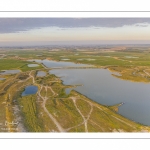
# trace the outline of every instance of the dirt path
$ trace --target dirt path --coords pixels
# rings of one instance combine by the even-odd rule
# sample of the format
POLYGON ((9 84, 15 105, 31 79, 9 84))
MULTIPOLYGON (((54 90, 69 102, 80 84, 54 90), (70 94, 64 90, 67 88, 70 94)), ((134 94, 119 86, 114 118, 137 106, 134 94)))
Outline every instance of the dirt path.
POLYGON ((126 122, 112 115, 111 116, 120 121, 129 126, 133 128, 136 128, 126 122))
POLYGON ((75 126, 65 129, 65 131, 68 131, 74 128, 81 126, 81 125, 85 123, 83 122, 75 126))
POLYGON ((27 131, 23 123, 22 115, 21 117, 20 114, 20 110, 18 105, 15 105, 13 109, 14 111, 14 115, 16 116, 14 121, 19 123, 17 125, 18 130, 16 131, 21 132, 27 132, 27 131))
MULTIPOLYGON (((52 89, 51 87, 43 86, 42 86, 38 84, 37 84, 40 88, 41 89, 37 91, 39 92, 37 93, 42 100, 43 100, 42 105, 42 106, 44 110, 47 114, 49 117, 54 123, 57 127, 60 132, 65 132, 65 128, 64 130, 55 118, 54 118, 52 114, 51 115, 47 109, 46 109, 45 105, 48 98, 47 97, 47 88, 50 88, 54 95, 55 94, 56 94, 52 89), (41 94, 41 93, 42 88, 45 88, 46 92, 46 94, 44 98, 41 94)), ((29 74, 30 78, 34 79, 33 80, 33 84, 35 84, 35 79, 33 75, 30 74, 35 70, 32 70, 29 74)))
POLYGON ((53 90, 51 87, 47 87, 52 91, 54 97, 54 95, 57 95, 53 90))
POLYGON ((92 120, 89 120, 91 123, 97 126, 104 132, 104 130, 100 125, 96 123, 92 120))
POLYGON ((35 70, 31 70, 33 71, 30 71, 29 75, 33 80, 33 85, 35 82, 35 80, 33 75, 30 74, 35 70))
POLYGON ((78 107, 77 108, 76 102, 76 98, 74 97, 69 97, 72 99, 75 106, 77 110, 83 119, 83 123, 82 124, 84 123, 85 128, 85 132, 88 132, 87 124, 87 120, 88 121, 93 110, 93 105, 91 105, 91 109, 87 117, 87 118, 83 115, 78 107))
MULTIPOLYGON (((43 101, 42 106, 44 110, 47 114, 49 117, 54 123, 57 127, 60 132, 65 132, 65 128, 64 130, 55 118, 54 118, 52 114, 51 115, 47 109, 46 109, 45 105, 48 98, 46 97, 41 96, 41 94, 40 94, 43 87, 44 86, 41 86, 39 91, 38 92, 39 98, 40 96, 43 101)), ((46 90, 47 92, 47 88, 46 86, 46 90)))

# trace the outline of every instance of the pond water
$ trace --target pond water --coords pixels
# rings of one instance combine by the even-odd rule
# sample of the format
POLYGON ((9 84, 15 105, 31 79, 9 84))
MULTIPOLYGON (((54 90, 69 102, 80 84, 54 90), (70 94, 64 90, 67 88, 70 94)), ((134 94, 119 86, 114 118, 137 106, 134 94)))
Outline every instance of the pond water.
MULTIPOLYGON (((72 85, 83 84, 83 86, 78 86, 74 89, 77 91, 95 101, 101 104, 106 105, 114 105, 123 102, 125 103, 120 107, 119 106, 119 111, 118 113, 134 121, 141 123, 145 125, 150 125, 150 84, 126 81, 127 80, 121 80, 112 76, 112 73, 106 69, 58 69, 54 70, 51 70, 50 73, 55 75, 62 78, 60 79, 63 80, 63 84, 68 85, 72 85)), ((68 94, 71 91, 67 91, 68 94)))
POLYGON ((29 85, 31 86, 27 86, 23 92, 22 95, 23 96, 34 94, 36 94, 36 93, 38 89, 38 87, 37 86, 29 85))
POLYGON ((46 72, 42 71, 38 71, 36 76, 38 77, 42 77, 46 76, 46 72))
POLYGON ((28 67, 38 67, 40 65, 36 64, 28 64, 28 67))
POLYGON ((20 72, 20 70, 5 70, 4 72, 0 72, 0 74, 4 75, 11 74, 16 74, 20 72))
POLYGON ((0 80, 5 80, 5 78, 0 78, 0 80))

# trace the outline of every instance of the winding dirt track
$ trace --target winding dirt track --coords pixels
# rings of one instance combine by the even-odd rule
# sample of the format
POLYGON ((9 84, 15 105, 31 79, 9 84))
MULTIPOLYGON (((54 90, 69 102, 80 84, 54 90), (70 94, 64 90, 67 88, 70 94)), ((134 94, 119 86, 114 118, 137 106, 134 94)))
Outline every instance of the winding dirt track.
POLYGON ((31 75, 31 73, 35 70, 33 70, 31 71, 30 71, 29 75, 33 80, 33 85, 35 82, 34 76, 31 75))
POLYGON ((150 76, 150 75, 147 71, 146 73, 146 70, 150 70, 150 69, 146 69, 142 71, 149 76, 150 76))
POLYGON ((47 87, 52 91, 54 97, 54 95, 57 95, 53 90, 51 87, 47 87))
MULTIPOLYGON (((44 110, 52 121, 53 121, 56 126, 60 132, 65 132, 65 131, 58 122, 53 116, 53 115, 49 113, 50 112, 46 109, 45 105, 48 98, 46 97, 47 93, 47 88, 49 87, 46 86, 42 86, 36 83, 40 88, 40 91, 39 89, 37 95, 38 93, 39 97, 43 100, 42 106, 44 110), (41 93, 42 88, 45 88, 46 92, 46 94, 44 98, 41 94, 41 93)), ((35 84, 35 79, 33 75, 30 74, 34 71, 31 71, 29 74, 30 78, 34 79, 33 80, 33 84, 35 84)), ((50 88, 53 93, 54 94, 55 94, 53 90, 52 91, 51 87, 48 88, 50 88)))
MULTIPOLYGON (((41 96, 41 94, 40 94, 43 87, 44 86, 41 86, 39 91, 38 92, 39 98, 40 96, 43 101, 42 106, 44 110, 52 121, 54 122, 60 132, 65 132, 65 131, 58 122, 53 116, 53 115, 49 113, 50 112, 46 109, 45 105, 48 98, 46 97, 41 96)), ((47 92, 47 87, 45 87, 46 89, 47 92)))
POLYGON ((77 110, 83 119, 83 123, 81 124, 84 124, 85 128, 85 132, 88 132, 87 124, 87 120, 88 121, 93 110, 93 105, 91 105, 91 109, 87 117, 87 118, 83 115, 78 107, 77 108, 76 102, 76 98, 75 97, 71 97, 71 99, 72 99, 75 106, 77 110))

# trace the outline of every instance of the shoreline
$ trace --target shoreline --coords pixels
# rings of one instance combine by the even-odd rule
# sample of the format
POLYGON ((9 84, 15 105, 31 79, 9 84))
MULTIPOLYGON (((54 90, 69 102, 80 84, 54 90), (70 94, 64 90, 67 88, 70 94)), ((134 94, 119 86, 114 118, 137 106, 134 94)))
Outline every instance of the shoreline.
MULTIPOLYGON (((109 107, 113 106, 111 105, 104 105, 95 101, 91 99, 85 95, 79 92, 74 89, 73 88, 70 92, 70 94, 73 90, 74 91, 79 94, 85 97, 89 100, 95 103, 104 107, 106 107, 110 109, 112 111, 114 111, 110 108, 109 107)), ((114 112, 118 115, 121 116, 126 119, 133 122, 138 124, 141 125, 145 126, 146 127, 150 127, 150 125, 145 125, 145 124, 134 121, 126 117, 121 114, 117 113, 119 112, 114 112)), ((100 67, 100 70, 101 69, 106 69, 111 72, 113 73, 114 72, 109 69, 110 66, 100 66, 98 67, 97 65, 96 68, 93 69, 96 69, 100 67)), ((61 83, 62 85, 67 86, 75 86, 73 85, 66 85, 62 82, 64 81, 60 79, 62 78, 60 77, 59 77, 54 74, 53 75, 61 80, 61 83)), ((120 107, 123 104, 125 103, 121 102, 118 104, 115 105, 119 105, 118 107, 120 107), (119 104, 120 104, 121 104, 120 106, 119 104)), ((54 70, 56 69, 54 68, 48 68, 44 65, 47 69, 54 70)), ((119 79, 124 80, 124 79, 119 78, 119 79)), ((68 69, 66 68, 61 68, 64 69, 68 69)), ((50 71, 49 73, 51 74, 50 71)), ((75 68, 77 68, 76 66, 75 68)), ((71 69, 73 69, 72 67, 71 69)))
MULTIPOLYGON (((73 88, 70 92, 70 93, 73 92, 77 93, 82 96, 86 97, 88 100, 96 104, 97 105, 99 105, 107 108, 115 113, 120 116, 124 118, 125 119, 126 119, 135 123, 146 127, 150 127, 150 125, 146 125, 132 120, 126 117, 121 114, 120 114, 117 112, 114 111, 109 107, 119 105, 118 107, 122 106, 124 103, 125 102, 120 102, 119 104, 111 105, 104 105, 97 102, 91 99, 85 95, 79 92, 74 89, 73 88)), ((63 80, 61 80, 61 84, 65 86, 73 86, 71 85, 65 85, 63 82, 63 80)), ((60 80, 61 76, 60 78, 55 75, 56 74, 52 74, 56 76, 55 77, 59 78, 60 80)))

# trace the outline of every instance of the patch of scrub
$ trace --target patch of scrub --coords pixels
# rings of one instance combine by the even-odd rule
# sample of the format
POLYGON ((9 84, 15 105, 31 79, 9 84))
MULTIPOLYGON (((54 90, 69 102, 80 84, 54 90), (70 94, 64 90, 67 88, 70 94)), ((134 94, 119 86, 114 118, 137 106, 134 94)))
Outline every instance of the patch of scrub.
POLYGON ((28 67, 38 67, 40 65, 36 64, 28 64, 28 67))
POLYGON ((42 77, 46 76, 46 72, 42 71, 38 71, 36 76, 38 77, 42 77))
POLYGON ((4 75, 11 74, 16 74, 20 72, 20 70, 5 70, 2 72, 0 72, 0 74, 4 75))
POLYGON ((84 60, 82 59, 76 59, 79 60, 84 60))
POLYGON ((127 56, 123 56, 126 58, 139 58, 139 57, 127 56))
POLYGON ((23 96, 34 94, 36 94, 36 93, 38 89, 38 87, 37 86, 29 85, 31 86, 27 86, 23 92, 22 95, 23 96))

